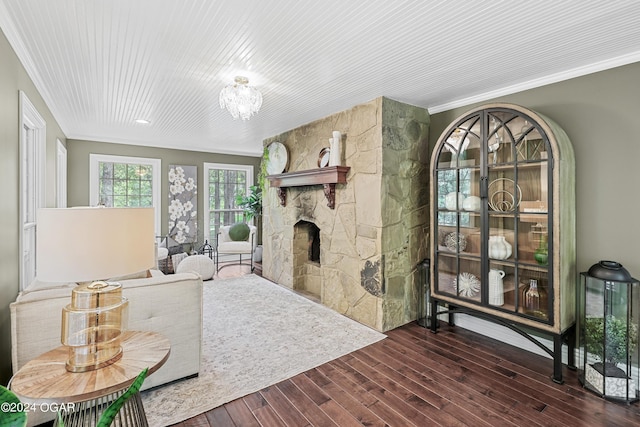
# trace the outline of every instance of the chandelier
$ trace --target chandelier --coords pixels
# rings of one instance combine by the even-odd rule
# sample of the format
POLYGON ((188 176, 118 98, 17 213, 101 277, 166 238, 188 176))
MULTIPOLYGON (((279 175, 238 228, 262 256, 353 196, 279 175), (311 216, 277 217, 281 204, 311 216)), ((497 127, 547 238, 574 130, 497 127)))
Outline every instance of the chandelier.
POLYGON ((219 98, 220 105, 222 109, 227 109, 236 120, 239 116, 243 120, 248 120, 250 117, 258 112, 262 104, 262 94, 254 87, 248 85, 248 78, 241 76, 236 76, 234 85, 229 85, 222 89, 219 98))

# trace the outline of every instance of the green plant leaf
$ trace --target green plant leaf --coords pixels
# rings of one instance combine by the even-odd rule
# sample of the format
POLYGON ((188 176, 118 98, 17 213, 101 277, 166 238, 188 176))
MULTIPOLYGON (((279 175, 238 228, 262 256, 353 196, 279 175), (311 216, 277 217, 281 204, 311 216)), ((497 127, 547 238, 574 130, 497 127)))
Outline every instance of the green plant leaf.
POLYGON ((601 317, 590 317, 585 320, 584 330, 586 337, 586 347, 587 351, 604 362, 610 363, 614 365, 621 363, 625 363, 629 354, 633 353, 638 343, 638 329, 636 325, 632 323, 627 326, 626 320, 618 318, 612 315, 608 315, 606 319, 601 317))
POLYGON ((262 213, 262 188, 256 185, 252 185, 249 189, 249 195, 239 192, 236 196, 236 206, 243 208, 245 215, 247 220, 251 220, 252 218, 260 216, 262 213))
POLYGON ((257 181, 261 191, 266 191, 265 185, 266 181, 264 180, 267 175, 267 171, 266 169, 269 157, 268 145, 263 147, 263 155, 261 161, 260 167, 260 171, 258 175, 258 179, 257 181))
POLYGON ((136 378, 129 388, 104 411, 96 427, 109 427, 117 414, 126 401, 138 392, 144 381, 148 372, 148 368, 145 368, 136 378))
POLYGON ((0 385, 0 403, 2 407, 0 410, 0 426, 7 427, 21 427, 26 426, 27 416, 24 411, 18 412, 11 410, 14 409, 21 408, 21 403, 18 397, 11 391, 5 387, 0 385))

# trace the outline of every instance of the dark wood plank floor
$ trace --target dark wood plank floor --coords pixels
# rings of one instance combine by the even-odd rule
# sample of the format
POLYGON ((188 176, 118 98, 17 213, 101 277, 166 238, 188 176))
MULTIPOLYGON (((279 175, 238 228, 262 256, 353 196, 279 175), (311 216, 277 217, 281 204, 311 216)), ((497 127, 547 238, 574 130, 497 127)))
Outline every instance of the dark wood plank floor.
POLYGON ((436 335, 413 323, 388 332, 384 340, 176 425, 180 427, 301 426, 433 426, 635 426, 640 425, 640 408, 639 404, 623 405, 607 401, 582 388, 574 371, 564 369, 565 383, 561 385, 551 382, 552 364, 551 360, 444 323, 436 335))

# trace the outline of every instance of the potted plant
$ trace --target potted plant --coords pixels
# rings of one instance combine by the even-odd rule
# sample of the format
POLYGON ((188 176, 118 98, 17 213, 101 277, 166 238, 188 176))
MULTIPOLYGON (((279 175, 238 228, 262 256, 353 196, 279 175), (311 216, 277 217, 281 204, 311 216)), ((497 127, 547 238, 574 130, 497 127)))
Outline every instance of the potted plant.
MULTIPOLYGON (((240 193, 236 195, 236 205, 243 208, 245 219, 250 220, 255 218, 257 221, 262 214, 262 188, 258 185, 252 185, 249 190, 249 194, 244 194, 240 193)), ((262 258, 262 246, 257 244, 253 256, 253 260, 256 262, 261 262, 262 258)))
POLYGON ((613 397, 625 397, 627 390, 627 381, 630 387, 634 386, 634 382, 629 380, 629 376, 626 371, 617 365, 627 362, 628 353, 633 353, 638 343, 638 330, 635 324, 628 325, 625 320, 610 315, 606 317, 588 317, 585 322, 585 350, 599 361, 585 366, 585 378, 589 384, 595 388, 602 394, 613 397), (622 396, 617 390, 621 390, 622 396))
POLYGON ((250 220, 254 218, 258 218, 262 213, 262 190, 260 186, 256 185, 252 185, 249 189, 249 194, 238 193, 236 196, 236 206, 243 208, 246 220, 250 220))
POLYGON ((15 427, 21 427, 26 426, 27 420, 27 415, 18 397, 14 393, 3 386, 0 385, 0 404, 2 407, 0 410, 0 426, 15 427))
MULTIPOLYGON (((263 201, 262 196, 265 189, 266 165, 270 156, 266 146, 263 151, 263 156, 261 162, 261 167, 257 179, 257 184, 249 187, 249 193, 247 194, 241 192, 236 195, 236 206, 243 208, 245 220, 249 220, 256 219, 258 228, 260 230, 260 219, 262 212, 263 201)), ((256 262, 262 262, 262 245, 258 244, 254 252, 253 260, 256 262)))

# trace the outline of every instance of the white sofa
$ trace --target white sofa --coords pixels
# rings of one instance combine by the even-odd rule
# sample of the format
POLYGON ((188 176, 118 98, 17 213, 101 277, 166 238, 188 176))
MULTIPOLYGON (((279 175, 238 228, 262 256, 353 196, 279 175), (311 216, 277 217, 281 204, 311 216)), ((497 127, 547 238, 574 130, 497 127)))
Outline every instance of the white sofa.
MULTIPOLYGON (((164 275, 156 270, 151 270, 153 277, 119 280, 123 288, 123 296, 129 300, 129 330, 153 331, 162 334, 168 338, 171 344, 171 352, 168 360, 159 370, 145 380, 142 389, 146 389, 198 374, 200 369, 201 344, 202 340, 202 280, 198 275, 191 273, 164 275)), ((12 371, 17 372, 26 362, 49 350, 61 345, 60 341, 62 308, 70 303, 70 297, 74 284, 58 285, 41 285, 27 288, 19 294, 15 302, 10 304, 12 345, 12 371)), ((29 425, 34 425, 46 421, 46 414, 29 414, 29 425)))

